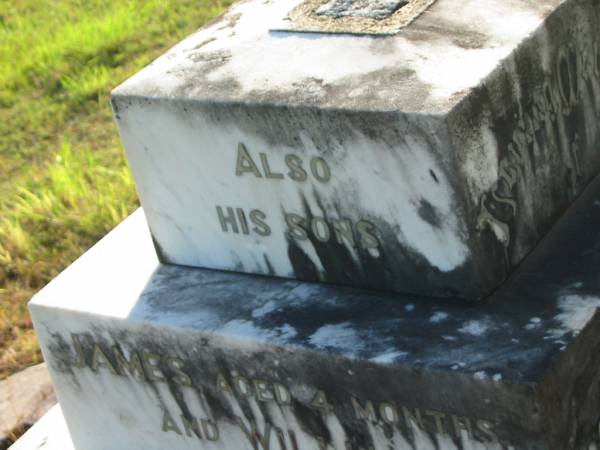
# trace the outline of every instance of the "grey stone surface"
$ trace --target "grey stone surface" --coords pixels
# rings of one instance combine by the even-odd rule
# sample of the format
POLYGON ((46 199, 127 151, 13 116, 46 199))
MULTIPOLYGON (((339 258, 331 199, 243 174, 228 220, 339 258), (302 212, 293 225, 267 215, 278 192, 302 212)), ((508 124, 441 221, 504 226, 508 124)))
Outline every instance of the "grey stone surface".
POLYGON ((56 398, 50 377, 45 364, 41 364, 24 370, 0 382, 0 449, 6 449, 16 437, 15 433, 28 429, 44 415, 50 408, 56 404, 56 398))
POLYGON ((270 32, 275 23, 300 4, 297 0, 257 1, 240 2, 216 22, 194 34, 113 92, 114 110, 156 246, 163 262, 434 296, 479 300, 496 291, 600 170, 600 11, 597 0, 438 0, 399 33, 385 37, 270 32))
POLYGON ((99 437, 108 433, 116 449, 341 450, 591 450, 598 449, 600 412, 600 323, 597 312, 600 302, 600 182, 596 181, 502 289, 482 304, 379 293, 264 277, 161 265, 156 260, 142 214, 136 213, 45 288, 33 299, 30 308, 75 446, 84 450, 106 449, 99 437))
POLYGON ((316 10, 316 14, 337 17, 355 16, 382 19, 387 17, 408 3, 406 0, 381 0, 377 1, 369 0, 331 0, 316 10))

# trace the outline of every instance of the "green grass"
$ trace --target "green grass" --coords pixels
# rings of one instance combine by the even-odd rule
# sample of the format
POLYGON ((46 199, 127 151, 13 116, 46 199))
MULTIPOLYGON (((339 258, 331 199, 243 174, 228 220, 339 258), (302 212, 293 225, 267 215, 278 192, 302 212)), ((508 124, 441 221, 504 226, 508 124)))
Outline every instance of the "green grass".
POLYGON ((231 0, 110 1, 104 0, 0 0, 0 379, 41 359, 26 307, 27 302, 33 294, 137 207, 135 189, 123 156, 108 102, 110 90, 194 30, 221 12, 231 0))

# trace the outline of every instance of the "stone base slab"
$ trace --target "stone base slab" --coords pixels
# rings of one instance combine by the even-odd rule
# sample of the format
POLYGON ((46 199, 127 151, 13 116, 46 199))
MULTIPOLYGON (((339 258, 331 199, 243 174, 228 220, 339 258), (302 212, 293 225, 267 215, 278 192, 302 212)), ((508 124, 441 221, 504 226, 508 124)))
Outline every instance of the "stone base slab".
POLYGON ((60 406, 56 405, 47 413, 24 435, 14 444, 8 450, 75 450, 67 428, 60 406))
POLYGON ((501 291, 482 304, 394 295, 272 278, 162 265, 158 262, 142 212, 135 213, 48 285, 31 301, 31 313, 76 450, 226 449, 231 450, 501 450, 593 450, 599 447, 600 393, 600 322, 595 310, 600 304, 600 184, 596 182, 501 291))

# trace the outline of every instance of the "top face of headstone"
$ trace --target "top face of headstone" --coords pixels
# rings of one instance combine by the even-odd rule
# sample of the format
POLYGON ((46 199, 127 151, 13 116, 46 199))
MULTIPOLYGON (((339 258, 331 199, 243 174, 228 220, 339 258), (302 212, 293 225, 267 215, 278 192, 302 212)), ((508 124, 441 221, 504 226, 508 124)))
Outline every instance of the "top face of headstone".
POLYGON ((450 0, 364 3, 339 0, 316 2, 250 0, 236 5, 218 21, 196 33, 114 91, 113 106, 139 192, 161 259, 170 263, 321 281, 424 295, 481 299, 498 287, 533 248, 600 169, 600 12, 594 0, 450 0), (406 24, 389 36, 372 36, 368 26, 350 34, 323 28, 321 33, 277 30, 283 21, 299 27, 294 15, 308 4, 308 15, 338 24, 367 20, 375 26, 395 17, 406 17, 406 24))
MULTIPOLYGON (((189 37, 115 90, 115 95, 136 95, 146 98, 184 98, 188 100, 288 105, 357 110, 399 111, 429 114, 446 114, 487 76, 525 39, 538 29, 563 0, 546 0, 534 2, 526 0, 411 0, 402 7, 403 1, 391 0, 390 5, 402 6, 385 19, 369 19, 377 26, 400 13, 407 16, 407 25, 394 35, 376 38, 366 29, 358 36, 337 31, 330 34, 275 31, 287 27, 293 30, 294 22, 287 19, 307 6, 315 6, 309 12, 312 19, 331 17, 324 12, 340 10, 345 4, 349 15, 342 14, 337 20, 358 19, 362 2, 291 0, 281 0, 265 2, 248 0, 237 4, 218 20, 189 37)), ((374 12, 388 2, 372 2, 374 12)), ((328 32, 324 24, 319 31, 328 32)))

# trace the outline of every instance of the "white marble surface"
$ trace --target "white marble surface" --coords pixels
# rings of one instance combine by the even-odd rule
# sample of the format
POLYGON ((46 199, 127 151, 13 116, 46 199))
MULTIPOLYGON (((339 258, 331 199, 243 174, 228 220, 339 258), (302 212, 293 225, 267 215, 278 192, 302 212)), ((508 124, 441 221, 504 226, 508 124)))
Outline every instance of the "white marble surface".
MULTIPOLYGON (((559 233, 563 241, 549 246, 561 252, 542 259, 556 261, 562 251, 576 252, 568 258, 581 262, 553 276, 547 266, 525 268, 527 284, 515 282, 514 290, 479 308, 436 300, 416 302, 415 296, 391 296, 277 279, 161 265, 156 260, 142 211, 138 211, 45 287, 29 304, 34 322, 76 450, 162 450, 167 449, 246 450, 297 450, 323 450, 321 439, 330 439, 326 450, 348 450, 347 442, 367 440, 375 450, 521 450, 521 443, 539 442, 540 414, 531 389, 553 366, 577 379, 578 387, 588 379, 578 375, 594 362, 585 344, 591 333, 599 332, 595 314, 598 303, 596 266, 599 259, 592 250, 599 237, 594 225, 559 233), (199 431, 188 436, 182 414, 188 422, 198 420, 199 431), (570 280, 572 269, 580 283, 555 287, 556 280, 570 280), (413 425, 402 410, 423 416, 422 424, 413 425), (464 433, 455 421, 472 424, 474 434, 464 433), (363 410, 372 400, 375 417, 363 410)), ((597 411, 594 395, 576 399, 581 411, 597 411)), ((48 445, 66 438, 60 428, 56 438, 48 439, 48 445)), ((581 217, 590 218, 588 205, 581 217)))
POLYGON ((8 450, 75 450, 60 406, 57 405, 43 417, 14 444, 8 450))
POLYGON ((435 296, 481 300, 498 287, 600 170, 600 73, 595 65, 600 55, 600 18, 592 0, 439 0, 397 35, 384 37, 274 32, 272 28, 299 0, 246 1, 234 5, 222 18, 195 33, 113 91, 113 107, 144 210, 163 262, 435 296))

